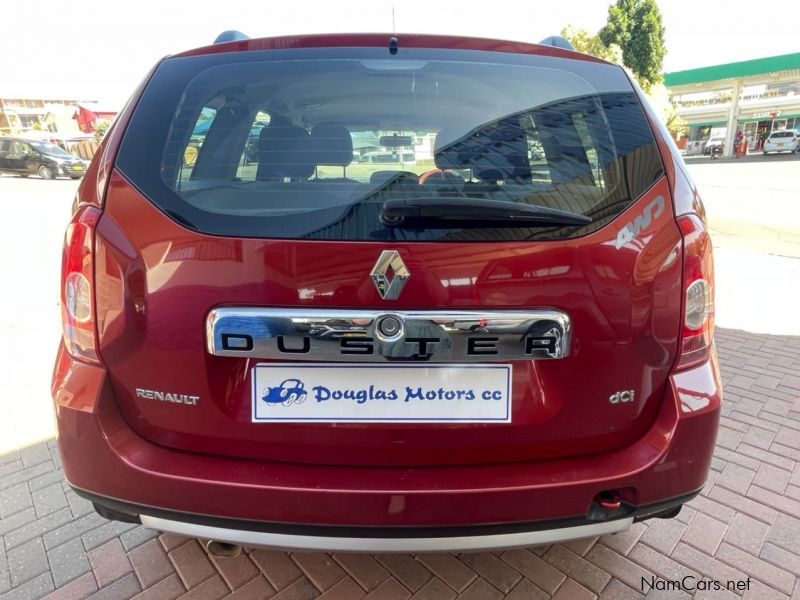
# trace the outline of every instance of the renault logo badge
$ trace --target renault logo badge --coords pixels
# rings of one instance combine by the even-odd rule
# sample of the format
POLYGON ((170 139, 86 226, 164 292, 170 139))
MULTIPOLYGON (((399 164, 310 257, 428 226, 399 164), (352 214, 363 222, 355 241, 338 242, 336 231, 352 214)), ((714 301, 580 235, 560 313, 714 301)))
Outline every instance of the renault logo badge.
POLYGON ((385 300, 396 300, 400 295, 406 283, 411 276, 398 252, 393 250, 384 250, 377 260, 371 272, 371 276, 374 284, 381 298, 385 300))

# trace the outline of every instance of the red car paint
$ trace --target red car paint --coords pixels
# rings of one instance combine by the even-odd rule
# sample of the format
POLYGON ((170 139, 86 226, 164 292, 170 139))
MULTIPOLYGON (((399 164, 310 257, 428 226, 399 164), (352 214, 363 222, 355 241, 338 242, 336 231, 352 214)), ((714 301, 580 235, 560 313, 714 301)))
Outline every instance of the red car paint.
MULTIPOLYGON (((585 516, 598 493, 614 489, 629 506, 651 505, 688 495, 702 487, 711 461, 721 401, 721 386, 714 347, 690 368, 676 371, 684 301, 683 240, 675 215, 703 213, 698 194, 651 112, 646 109, 665 167, 665 174, 611 223, 589 235, 555 242, 494 242, 472 243, 324 241, 225 237, 196 233, 167 217, 112 165, 139 93, 121 115, 82 183, 78 203, 101 207, 93 254, 94 310, 100 366, 73 359, 61 345, 52 384, 65 472, 71 485, 93 495, 172 511, 280 523, 365 526, 446 526, 557 520, 585 516), (377 255, 383 249, 397 250, 414 275, 392 309, 519 309, 557 306, 570 314, 574 329, 571 356, 558 361, 514 361, 513 415, 511 424, 253 424, 250 419, 250 360, 209 355, 203 325, 210 310, 219 306, 386 308, 368 276, 377 255), (617 249, 614 243, 622 228, 659 196, 667 209, 641 232, 635 244, 617 249), (195 395, 202 399, 195 408, 136 398, 134 386, 195 395), (636 388, 638 401, 621 407, 608 404, 611 392, 636 388)), ((183 56, 288 48, 382 46, 388 36, 303 36, 234 42, 186 52, 183 56)), ((566 50, 527 44, 435 36, 400 36, 401 47, 486 50, 602 62, 566 50)))

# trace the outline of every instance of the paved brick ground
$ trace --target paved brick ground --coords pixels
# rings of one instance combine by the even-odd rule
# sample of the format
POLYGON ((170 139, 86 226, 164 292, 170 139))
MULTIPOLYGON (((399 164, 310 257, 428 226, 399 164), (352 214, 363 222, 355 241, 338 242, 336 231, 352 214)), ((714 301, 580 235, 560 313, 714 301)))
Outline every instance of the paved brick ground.
MULTIPOLYGON (((54 441, 0 456, 0 600, 47 597, 73 600, 83 598, 211 599, 216 598, 334 599, 465 598, 483 600, 499 598, 576 600, 641 598, 641 578, 654 575, 668 580, 690 575, 721 580, 753 579, 749 591, 736 594, 725 591, 696 593, 695 598, 800 598, 800 337, 758 336, 724 329, 717 337, 726 386, 726 401, 713 469, 704 492, 675 519, 638 524, 626 533, 560 545, 493 553, 450 555, 351 555, 295 554, 252 549, 235 559, 210 559, 197 541, 154 533, 132 525, 107 522, 65 486, 54 441)), ((646 598, 689 598, 683 591, 651 592, 646 598)))

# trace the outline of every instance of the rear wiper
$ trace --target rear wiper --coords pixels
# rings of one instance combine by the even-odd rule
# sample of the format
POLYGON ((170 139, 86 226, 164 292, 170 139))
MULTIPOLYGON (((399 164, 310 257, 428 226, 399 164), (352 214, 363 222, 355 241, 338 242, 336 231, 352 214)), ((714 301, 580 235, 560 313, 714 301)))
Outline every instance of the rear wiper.
POLYGON ((570 212, 542 206, 508 201, 461 197, 417 197, 419 198, 389 199, 383 203, 380 215, 381 222, 388 227, 419 228, 429 225, 436 228, 516 227, 582 226, 593 222, 590 217, 570 212))

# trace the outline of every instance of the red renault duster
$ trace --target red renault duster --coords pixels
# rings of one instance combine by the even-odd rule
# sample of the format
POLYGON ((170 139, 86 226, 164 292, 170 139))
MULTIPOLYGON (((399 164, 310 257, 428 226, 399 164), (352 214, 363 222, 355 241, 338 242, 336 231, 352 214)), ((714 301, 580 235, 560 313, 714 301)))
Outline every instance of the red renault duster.
POLYGON ((105 517, 140 522, 146 527, 232 543, 321 550, 432 551, 522 546, 617 532, 644 518, 672 516, 703 487, 713 450, 722 398, 715 350, 712 250, 700 199, 671 140, 640 91, 621 67, 554 45, 419 35, 333 35, 230 41, 164 58, 147 77, 110 130, 80 187, 65 241, 62 290, 63 334, 52 387, 66 478, 105 517))

